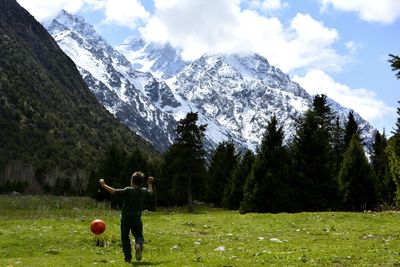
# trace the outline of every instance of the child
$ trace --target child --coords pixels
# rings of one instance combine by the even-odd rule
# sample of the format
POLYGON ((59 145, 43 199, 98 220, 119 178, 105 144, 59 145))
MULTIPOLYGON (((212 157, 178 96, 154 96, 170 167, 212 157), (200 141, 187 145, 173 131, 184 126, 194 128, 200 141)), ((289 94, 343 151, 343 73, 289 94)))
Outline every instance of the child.
POLYGON ((123 199, 123 203, 121 223, 121 239, 126 263, 127 262, 131 262, 132 257, 131 250, 131 244, 129 234, 130 230, 135 238, 135 256, 136 260, 140 261, 142 257, 142 252, 144 240, 143 235, 143 227, 141 217, 145 197, 151 195, 153 192, 153 185, 154 177, 148 177, 148 189, 141 187, 145 175, 141 172, 134 172, 131 177, 131 187, 127 187, 123 189, 115 189, 105 184, 104 178, 99 180, 101 186, 111 193, 121 195, 123 199))

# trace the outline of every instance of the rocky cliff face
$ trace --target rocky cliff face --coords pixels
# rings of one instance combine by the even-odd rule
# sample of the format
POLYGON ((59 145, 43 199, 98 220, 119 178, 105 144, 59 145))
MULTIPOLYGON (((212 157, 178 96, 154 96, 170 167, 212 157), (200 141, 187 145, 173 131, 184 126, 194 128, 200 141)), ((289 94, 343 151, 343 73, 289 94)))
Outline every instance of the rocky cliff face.
MULTIPOLYGON (((295 132, 295 119, 311 106, 312 98, 308 93, 279 69, 269 64, 267 60, 258 54, 240 55, 215 55, 207 54, 192 62, 183 61, 178 51, 168 44, 159 44, 149 43, 137 38, 128 38, 125 42, 114 49, 81 18, 62 12, 47 28, 60 46, 78 66, 81 75, 103 105, 124 123, 151 142, 162 151, 174 140, 176 122, 185 116, 188 111, 198 112, 200 123, 208 123, 206 135, 208 148, 224 140, 232 140, 241 147, 255 149, 261 139, 268 121, 274 114, 283 125, 288 140, 295 132)), ((367 140, 372 138, 372 127, 356 113, 355 115, 367 140)), ((341 106, 333 100, 329 100, 332 108, 344 120, 350 110, 341 106)))
POLYGON ((161 109, 167 105, 173 107, 179 106, 170 89, 166 84, 155 79, 152 74, 135 70, 127 59, 112 47, 99 35, 95 31, 92 26, 86 23, 83 18, 74 16, 62 11, 46 28, 63 50, 76 64, 84 80, 100 102, 114 115, 130 128, 162 150, 174 139, 175 118, 161 109))
POLYGON ((101 105, 87 86, 72 60, 64 53, 43 26, 14 0, 0 0, 0 151, 0 192, 17 191, 31 193, 41 193, 45 192, 56 193, 79 193, 84 191, 88 182, 88 170, 112 143, 129 151, 136 147, 149 155, 156 154, 150 143, 130 131, 101 105))

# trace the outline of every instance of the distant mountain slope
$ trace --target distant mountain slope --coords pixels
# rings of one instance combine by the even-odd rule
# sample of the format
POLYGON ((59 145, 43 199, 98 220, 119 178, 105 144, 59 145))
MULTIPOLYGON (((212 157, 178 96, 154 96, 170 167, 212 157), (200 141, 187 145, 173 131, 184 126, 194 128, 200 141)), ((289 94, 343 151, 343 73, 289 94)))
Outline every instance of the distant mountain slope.
POLYGON ((246 56, 232 55, 206 55, 192 62, 173 78, 167 81, 170 87, 180 95, 198 106, 206 116, 216 119, 220 124, 228 129, 236 136, 242 136, 247 142, 250 147, 255 148, 261 139, 268 121, 274 113, 284 125, 285 131, 290 134, 294 132, 294 120, 310 107, 311 97, 307 92, 296 83, 290 81, 287 75, 270 65, 266 59, 256 54, 246 56))
MULTIPOLYGON (((166 81, 174 92, 197 106, 205 116, 214 119, 222 126, 235 136, 242 136, 247 142, 247 146, 254 149, 260 142, 266 126, 272 115, 276 115, 279 121, 283 126, 287 140, 295 134, 295 120, 311 107, 312 97, 297 83, 290 80, 289 76, 268 63, 267 59, 257 54, 243 55, 220 55, 204 55, 187 66, 174 77, 166 81)), ((372 143, 373 127, 355 112, 355 117, 359 124, 368 146, 372 143)), ((340 116, 342 122, 345 121, 350 110, 331 99, 327 99, 329 104, 334 112, 340 116)))
MULTIPOLYGON (((102 104, 112 113, 129 127, 151 142, 160 150, 164 150, 174 141, 175 135, 176 121, 184 117, 188 111, 200 111, 195 104, 189 102, 173 92, 166 83, 155 78, 151 73, 135 70, 124 56, 109 45, 83 18, 69 14, 62 10, 55 19, 50 23, 46 27, 63 50, 74 61, 86 83, 102 104)), ((200 123, 205 123, 209 125, 206 135, 206 146, 211 149, 218 142, 228 139, 238 139, 239 143, 244 143, 243 139, 234 136, 214 119, 203 116, 200 112, 199 117, 200 123)), ((164 65, 160 63, 160 67, 170 66, 170 64, 164 65)))
POLYGON ((150 72, 158 78, 164 80, 172 77, 183 69, 187 65, 191 62, 185 62, 180 55, 180 52, 175 49, 169 44, 158 44, 146 42, 140 38, 131 37, 126 39, 123 43, 115 48, 115 49, 122 54, 132 63, 133 67, 141 71, 150 72))
POLYGON ((116 144, 131 150, 138 148, 149 153, 155 153, 151 145, 140 137, 129 131, 127 127, 118 122, 107 110, 100 105, 94 96, 88 89, 71 59, 59 48, 57 44, 40 23, 36 20, 14 0, 0 0, 0 150, 0 186, 9 183, 22 182, 28 184, 30 192, 41 192, 44 187, 50 189, 59 180, 65 181, 80 190, 85 186, 87 177, 86 170, 101 153, 111 144, 116 144))
POLYGON ((166 105, 174 107, 179 105, 166 84, 158 81, 149 73, 140 72, 134 69, 126 58, 115 50, 99 35, 95 31, 91 25, 85 22, 83 18, 71 15, 62 10, 59 15, 46 27, 64 51, 73 59, 86 83, 100 102, 112 113, 129 127, 154 144, 158 149, 163 150, 173 141, 176 122, 171 115, 160 110, 166 105))
MULTIPOLYGON (((83 18, 61 12, 47 28, 61 47, 77 65, 82 76, 102 104, 128 126, 134 129, 160 149, 164 149, 172 142, 175 134, 173 125, 189 111, 199 112, 199 123, 207 123, 206 144, 208 151, 223 140, 232 140, 241 148, 249 148, 255 150, 261 139, 269 119, 275 114, 283 125, 287 141, 295 132, 295 120, 311 106, 312 96, 296 83, 290 80, 289 76, 270 64, 265 58, 257 54, 237 55, 207 54, 191 62, 184 62, 180 56, 178 51, 168 44, 159 44, 149 43, 137 38, 129 38, 121 45, 113 49, 83 18), (149 72, 141 72, 134 68, 149 72)), ((373 128, 359 116, 355 114, 364 131, 367 140, 371 140, 373 128)), ((330 100, 334 111, 339 112, 343 123, 349 110, 330 100)))
MULTIPOLYGON (((179 55, 179 51, 171 52, 172 47, 168 44, 161 45, 147 42, 139 38, 131 37, 125 40, 123 44, 116 46, 117 50, 124 54, 133 65, 149 71, 155 75, 162 73, 174 74, 166 81, 174 93, 191 103, 207 118, 214 120, 232 136, 244 139, 247 146, 253 149, 258 144, 263 133, 266 124, 272 114, 277 115, 281 123, 283 123, 287 138, 294 134, 294 120, 311 106, 312 97, 296 83, 290 80, 289 76, 268 63, 267 59, 257 54, 241 55, 205 55, 191 62, 178 64, 174 62, 183 62, 179 55), (172 69, 167 69, 168 65, 172 69)), ((358 114, 354 113, 355 117, 359 124, 367 146, 371 145, 374 128, 358 114)), ((350 109, 342 106, 332 99, 328 99, 330 106, 340 117, 343 124, 350 109)))

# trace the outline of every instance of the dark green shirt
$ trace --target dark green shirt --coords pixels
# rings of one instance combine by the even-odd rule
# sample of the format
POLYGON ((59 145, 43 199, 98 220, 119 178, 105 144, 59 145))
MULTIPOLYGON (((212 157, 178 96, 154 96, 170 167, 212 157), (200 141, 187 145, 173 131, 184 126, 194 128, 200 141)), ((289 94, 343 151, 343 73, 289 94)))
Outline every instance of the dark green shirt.
POLYGON ((137 187, 133 188, 131 187, 127 187, 123 189, 118 189, 116 190, 116 194, 121 195, 123 199, 122 218, 137 217, 141 217, 144 201, 147 196, 151 195, 151 193, 145 188, 141 187, 137 187))

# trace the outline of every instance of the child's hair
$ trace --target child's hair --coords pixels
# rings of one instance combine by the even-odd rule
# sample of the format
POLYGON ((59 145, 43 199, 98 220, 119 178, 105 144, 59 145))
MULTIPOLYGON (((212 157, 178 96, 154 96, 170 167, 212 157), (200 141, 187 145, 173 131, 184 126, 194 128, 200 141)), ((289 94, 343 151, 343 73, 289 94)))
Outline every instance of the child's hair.
POLYGON ((131 177, 131 184, 137 186, 141 186, 143 182, 144 178, 144 174, 141 172, 134 172, 131 177))

